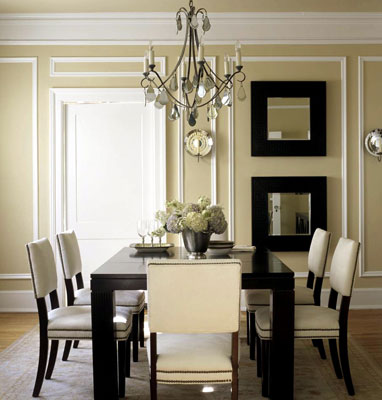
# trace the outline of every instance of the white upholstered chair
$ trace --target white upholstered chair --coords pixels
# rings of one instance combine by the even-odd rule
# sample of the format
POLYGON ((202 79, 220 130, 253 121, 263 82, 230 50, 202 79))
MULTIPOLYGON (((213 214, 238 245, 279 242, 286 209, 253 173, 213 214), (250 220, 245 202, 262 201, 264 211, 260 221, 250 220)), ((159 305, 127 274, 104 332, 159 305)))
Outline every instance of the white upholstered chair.
MULTIPOLYGON (((64 276, 67 295, 67 301, 68 305, 91 305, 91 294, 90 289, 84 287, 82 272, 82 262, 77 238, 74 231, 69 231, 57 235, 60 258, 64 276), (74 276, 76 280, 77 290, 74 290, 73 281, 74 276)), ((138 339, 140 343, 140 347, 144 347, 144 313, 145 297, 143 291, 124 290, 115 292, 116 306, 128 307, 133 315, 132 341, 133 343, 133 361, 138 361, 138 339)), ((66 360, 69 354, 71 346, 71 341, 67 341, 65 346, 65 350, 62 359, 66 360)), ((75 349, 78 345, 78 341, 74 341, 75 349)))
MULTIPOLYGON (((59 307, 57 292, 57 280, 56 267, 53 252, 49 240, 45 238, 26 244, 34 291, 37 304, 39 317, 40 339, 39 361, 37 374, 32 397, 38 397, 41 389, 44 378, 50 379, 55 365, 59 340, 92 340, 91 306, 81 306, 59 307), (45 297, 49 295, 52 311, 48 311, 45 297), (47 367, 49 339, 51 343, 49 362, 47 367)), ((115 338, 118 343, 119 383, 119 397, 125 397, 125 376, 129 375, 130 365, 130 346, 128 342, 132 326, 132 314, 128 308, 117 307, 115 321, 115 338)))
POLYGON ((238 399, 238 359, 241 275, 241 260, 154 260, 148 263, 148 317, 150 333, 150 339, 147 347, 151 372, 150 387, 152 400, 157 399, 157 383, 170 384, 211 384, 232 383, 232 399, 238 399))
MULTIPOLYGON (((349 366, 347 343, 347 330, 348 314, 359 250, 359 243, 349 239, 340 238, 333 256, 330 273, 330 293, 328 307, 316 306, 295 306, 295 331, 294 338, 299 339, 328 339, 333 365, 337 378, 341 379, 343 375, 349 396, 355 394, 349 366), (341 294, 340 310, 336 309, 338 294, 341 294), (340 359, 339 363, 337 350, 337 338, 339 343, 340 359)), ((256 310, 256 326, 257 334, 261 341, 262 363, 261 369, 266 372, 268 368, 267 362, 271 336, 269 307, 263 307, 256 310)), ((268 395, 268 382, 266 373, 262 373, 263 379, 263 395, 268 395)))
MULTIPOLYGON (((329 249, 331 233, 321 229, 317 228, 314 233, 311 243, 308 256, 308 275, 306 287, 298 286, 295 289, 295 305, 320 305, 321 293, 322 285, 325 272, 327 258, 329 249)), ((258 308, 269 305, 270 294, 270 290, 245 290, 245 302, 247 314, 247 341, 250 346, 250 358, 255 360, 255 344, 257 340, 256 336, 255 321, 255 313, 258 308)), ((324 360, 326 357, 322 340, 314 340, 314 345, 317 346, 321 356, 324 360)), ((261 357, 257 357, 257 362, 259 366, 258 372, 260 372, 261 357)))

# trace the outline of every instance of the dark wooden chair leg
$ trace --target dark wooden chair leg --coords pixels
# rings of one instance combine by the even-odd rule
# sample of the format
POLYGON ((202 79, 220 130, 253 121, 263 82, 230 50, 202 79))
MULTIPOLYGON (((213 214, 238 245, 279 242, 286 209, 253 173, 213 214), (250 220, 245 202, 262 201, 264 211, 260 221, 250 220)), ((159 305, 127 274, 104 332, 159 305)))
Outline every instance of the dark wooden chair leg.
POLYGON ((238 400, 238 382, 239 376, 238 378, 239 358, 239 332, 235 332, 233 333, 232 334, 232 352, 231 350, 232 358, 232 387, 231 400, 238 400))
POLYGON ((50 379, 52 375, 55 364, 58 349, 59 341, 57 340, 52 340, 51 343, 50 353, 48 365, 45 376, 45 379, 50 379))
POLYGON ((126 347, 126 342, 124 341, 118 341, 118 372, 119 398, 124 398, 125 396, 125 381, 126 367, 125 363, 126 347))
POLYGON ((352 381, 348 357, 347 338, 347 334, 342 334, 342 336, 340 331, 339 346, 339 348, 341 364, 343 374, 348 393, 349 395, 353 396, 355 393, 352 381))
POLYGON ((144 307, 141 312, 139 314, 139 337, 140 347, 143 348, 144 348, 144 307))
POLYGON ((323 340, 321 339, 313 339, 313 343, 315 343, 315 345, 318 349, 321 359, 326 359, 326 355, 324 347, 323 340))
POLYGON ((126 377, 130 377, 130 369, 131 361, 130 363, 131 355, 131 338, 130 335, 126 342, 126 350, 125 361, 126 365, 125 370, 125 375, 126 377))
POLYGON ((314 347, 317 347, 317 342, 313 339, 312 338, 312 343, 314 347))
POLYGON ((70 351, 72 342, 71 340, 66 340, 62 358, 63 361, 67 361, 69 356, 70 351))
POLYGON ((337 347, 337 343, 336 339, 329 339, 329 345, 331 357, 333 365, 337 378, 339 379, 343 378, 341 369, 338 356, 337 347))
POLYGON ((75 340, 74 343, 73 348, 78 348, 80 341, 79 340, 75 340))
POLYGON ((133 344, 133 360, 134 362, 138 362, 138 339, 139 323, 138 318, 139 320, 139 315, 137 314, 133 314, 133 323, 132 330, 133 336, 132 340, 133 344))
POLYGON ((247 345, 250 345, 250 328, 249 320, 250 316, 249 318, 249 313, 250 312, 246 311, 246 319, 247 335, 247 345))
POLYGON ((48 341, 47 332, 42 334, 40 330, 40 341, 39 358, 38 369, 36 377, 35 384, 33 391, 33 397, 38 397, 41 389, 45 374, 46 367, 48 355, 48 341))
POLYGON ((262 343, 267 342, 263 340, 262 342, 259 337, 260 336, 256 336, 256 340, 257 358, 257 377, 262 377, 263 373, 266 373, 266 371, 263 371, 262 365, 263 367, 262 360, 265 356, 262 352, 263 348, 262 347, 262 343))
POLYGON ((150 381, 150 400, 157 400, 157 383, 155 379, 151 378, 150 381))
POLYGON ((255 318, 255 314, 253 313, 249 313, 250 318, 249 325, 250 338, 249 342, 250 350, 250 358, 251 360, 255 360, 255 354, 256 336, 255 318))
POLYGON ((269 397, 269 378, 268 374, 269 346, 269 341, 265 340, 261 340, 263 341, 260 341, 261 349, 261 362, 262 376, 261 374, 262 380, 262 396, 267 397, 269 397))

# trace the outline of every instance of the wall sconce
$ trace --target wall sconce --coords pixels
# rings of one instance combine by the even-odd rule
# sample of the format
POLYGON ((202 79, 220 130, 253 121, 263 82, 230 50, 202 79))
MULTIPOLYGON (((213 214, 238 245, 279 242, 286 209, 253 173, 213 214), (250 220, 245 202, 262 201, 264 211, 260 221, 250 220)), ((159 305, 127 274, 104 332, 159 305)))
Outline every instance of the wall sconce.
POLYGON ((199 163, 199 158, 207 155, 211 151, 213 144, 213 140, 211 136, 207 131, 196 129, 189 132, 186 136, 184 141, 185 147, 187 152, 193 156, 197 157, 199 163))
POLYGON ((370 132, 369 132, 365 139, 365 146, 368 152, 373 156, 378 157, 378 161, 381 161, 382 153, 382 129, 376 129, 370 132))

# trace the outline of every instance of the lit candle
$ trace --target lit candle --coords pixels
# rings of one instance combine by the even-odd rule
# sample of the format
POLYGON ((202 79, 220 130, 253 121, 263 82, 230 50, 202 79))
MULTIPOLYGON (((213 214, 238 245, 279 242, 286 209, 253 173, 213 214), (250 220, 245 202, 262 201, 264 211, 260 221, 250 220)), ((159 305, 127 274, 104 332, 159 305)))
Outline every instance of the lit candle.
POLYGON ((229 59, 228 55, 225 55, 224 62, 224 75, 229 75, 229 59))
POLYGON ((198 49, 198 58, 197 60, 198 62, 203 61, 204 57, 204 46, 201 41, 198 49))
POLYGON ((150 41, 149 48, 149 65, 155 65, 155 57, 153 47, 150 41))
POLYGON ((147 73, 149 68, 149 64, 147 55, 147 51, 146 50, 144 57, 144 71, 142 72, 147 73))
POLYGON ((241 53, 241 47, 240 42, 236 42, 235 48, 236 52, 236 66, 242 66, 241 53))
POLYGON ((181 78, 185 78, 186 76, 186 66, 183 60, 181 63, 181 78))

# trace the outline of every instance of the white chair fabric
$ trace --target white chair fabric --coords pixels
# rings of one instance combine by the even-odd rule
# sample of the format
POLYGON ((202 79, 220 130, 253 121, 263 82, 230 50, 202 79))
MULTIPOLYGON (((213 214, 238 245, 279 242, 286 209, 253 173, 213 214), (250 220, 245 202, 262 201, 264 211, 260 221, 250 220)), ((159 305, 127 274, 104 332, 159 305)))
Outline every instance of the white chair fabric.
MULTIPOLYGON (((68 307, 57 308, 48 312, 48 338, 53 340, 56 339, 66 339, 71 340, 75 339, 82 340, 90 340, 92 337, 91 306, 70 306, 68 307)), ((114 318, 114 332, 116 340, 127 340, 132 328, 132 311, 125 307, 116 307, 116 315, 114 318)))
MULTIPOLYGON (((138 313, 144 308, 145 302, 145 296, 143 291, 124 291, 115 291, 115 295, 116 305, 124 307, 129 307, 133 313, 138 313)), ((74 305, 91 305, 91 292, 89 288, 84 288, 75 291, 74 305)))
POLYGON ((330 277, 330 286, 343 296, 351 296, 352 291, 357 260, 359 248, 359 243, 356 242, 350 239, 340 238, 335 250, 331 264, 330 277))
MULTIPOLYGON (((168 384, 200 384, 207 383, 211 384, 224 383, 232 382, 231 342, 231 334, 165 334, 157 335, 157 382, 168 384)), ((150 341, 148 341, 148 354, 150 357, 150 341)))
POLYGON ((65 279, 69 279, 73 278, 76 274, 82 271, 82 264, 79 246, 78 241, 76 235, 74 231, 67 231, 69 232, 64 232, 57 235, 58 242, 60 251, 63 270, 65 279))
MULTIPOLYGON (((295 338, 337 338, 339 335, 339 312, 330 308, 324 307, 305 305, 307 306, 295 306, 295 338)), ((256 326, 256 330, 260 338, 264 340, 271 340, 270 315, 270 311, 269 307, 258 308, 255 314, 256 326)))
POLYGON ((35 296, 37 298, 42 298, 46 296, 51 292, 57 288, 57 279, 56 268, 53 251, 48 238, 45 238, 26 244, 32 275, 32 280, 35 296))
POLYGON ((314 233, 311 243, 308 255, 308 269, 314 273, 316 277, 323 277, 324 275, 327 258, 329 247, 331 233, 321 229, 317 228, 314 233))
POLYGON ((239 320, 241 277, 241 264, 239 260, 154 260, 148 263, 147 281, 148 293, 149 328, 151 332, 184 333, 214 333, 237 332, 239 328, 239 320))

